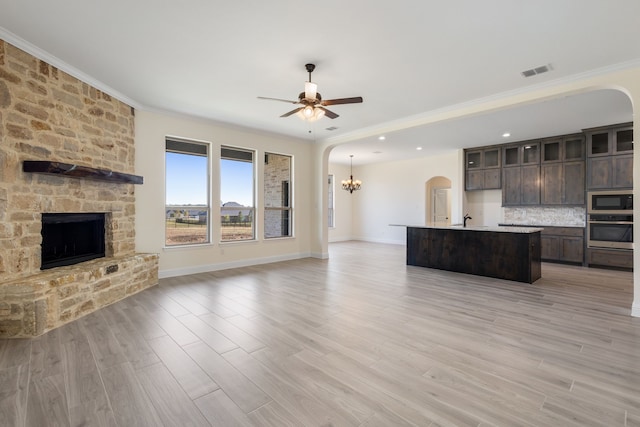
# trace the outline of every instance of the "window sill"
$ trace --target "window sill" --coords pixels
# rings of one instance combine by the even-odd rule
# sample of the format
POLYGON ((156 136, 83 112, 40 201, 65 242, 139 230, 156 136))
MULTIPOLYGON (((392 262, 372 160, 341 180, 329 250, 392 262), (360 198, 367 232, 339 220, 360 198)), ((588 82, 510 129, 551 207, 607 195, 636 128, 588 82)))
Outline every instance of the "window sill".
POLYGON ((266 242, 273 241, 290 240, 295 239, 295 236, 283 236, 281 237, 276 237, 264 238, 265 243, 266 242))

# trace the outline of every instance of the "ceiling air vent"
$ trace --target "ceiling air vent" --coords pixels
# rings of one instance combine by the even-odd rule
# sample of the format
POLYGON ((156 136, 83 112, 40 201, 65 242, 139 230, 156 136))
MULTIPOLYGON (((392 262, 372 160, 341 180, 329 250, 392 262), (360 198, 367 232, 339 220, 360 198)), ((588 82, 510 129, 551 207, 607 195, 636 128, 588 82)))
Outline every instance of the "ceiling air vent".
POLYGON ((338 129, 338 127, 332 126, 325 129, 328 131, 333 131, 338 129))
POLYGON ((552 69, 550 64, 546 65, 545 65, 537 67, 521 72, 522 75, 526 78, 526 77, 530 77, 550 71, 552 69))

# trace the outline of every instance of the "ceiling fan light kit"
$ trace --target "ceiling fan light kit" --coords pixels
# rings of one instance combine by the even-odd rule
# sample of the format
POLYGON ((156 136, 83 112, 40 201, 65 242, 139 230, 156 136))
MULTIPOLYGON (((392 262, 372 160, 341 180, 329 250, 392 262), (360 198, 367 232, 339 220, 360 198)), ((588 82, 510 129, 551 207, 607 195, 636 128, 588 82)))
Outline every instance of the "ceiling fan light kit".
POLYGON ((320 108, 315 108, 310 106, 306 106, 295 114, 303 120, 311 122, 315 121, 323 117, 325 114, 324 110, 320 108))
POLYGON ((299 94, 297 102, 278 98, 258 97, 260 99, 272 100, 301 105, 301 106, 280 116, 281 117, 288 117, 295 114, 303 120, 310 121, 315 121, 325 116, 331 119, 339 118, 339 115, 325 108, 326 106, 344 104, 359 103, 363 103, 363 97, 358 97, 344 98, 328 100, 323 101, 321 95, 317 90, 317 84, 311 82, 311 73, 315 70, 315 65, 309 63, 304 66, 309 74, 309 79, 305 84, 305 90, 299 94))

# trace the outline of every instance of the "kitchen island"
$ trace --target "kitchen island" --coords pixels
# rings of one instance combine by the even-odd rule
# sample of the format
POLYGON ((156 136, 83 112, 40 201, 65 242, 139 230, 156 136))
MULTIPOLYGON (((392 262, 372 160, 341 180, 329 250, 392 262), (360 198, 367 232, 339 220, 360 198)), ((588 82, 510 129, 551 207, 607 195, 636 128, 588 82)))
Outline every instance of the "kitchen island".
POLYGON ((407 265, 426 267, 529 283, 533 283, 541 277, 541 228, 516 227, 435 226, 407 226, 407 265))

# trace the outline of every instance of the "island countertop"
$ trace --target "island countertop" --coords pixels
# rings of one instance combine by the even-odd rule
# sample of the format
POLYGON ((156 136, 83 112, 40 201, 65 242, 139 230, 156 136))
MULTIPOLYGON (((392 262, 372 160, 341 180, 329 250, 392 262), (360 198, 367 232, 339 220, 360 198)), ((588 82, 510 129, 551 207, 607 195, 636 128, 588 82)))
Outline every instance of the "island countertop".
POLYGON ((502 232, 511 233, 528 234, 542 231, 544 228, 517 226, 478 226, 470 225, 466 227, 456 224, 452 225, 430 224, 423 225, 397 224, 390 224, 390 226, 398 226, 412 228, 438 229, 451 230, 474 231, 502 232))

